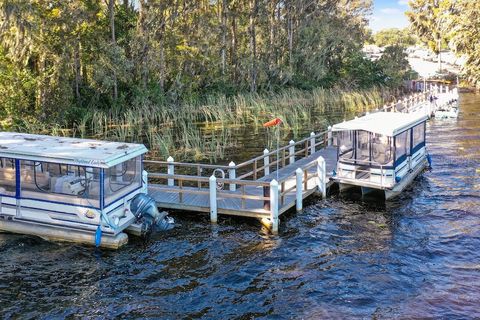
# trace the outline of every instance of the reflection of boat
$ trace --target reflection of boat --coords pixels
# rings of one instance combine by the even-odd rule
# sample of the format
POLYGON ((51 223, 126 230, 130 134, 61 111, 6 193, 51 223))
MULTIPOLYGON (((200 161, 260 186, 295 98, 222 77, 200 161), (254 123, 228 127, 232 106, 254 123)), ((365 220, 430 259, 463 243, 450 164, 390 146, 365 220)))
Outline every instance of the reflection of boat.
POLYGON ((147 204, 146 182, 142 159, 147 150, 143 145, 37 135, 0 132, 0 230, 18 233, 36 235, 46 239, 70 241, 100 245, 104 247, 116 248, 127 242, 126 229, 136 227, 135 231, 147 227, 144 222, 160 221, 164 217, 147 204), (142 220, 142 224, 135 224, 142 220))
POLYGON ((436 119, 437 118, 441 119, 444 118, 457 118, 458 116, 459 111, 458 106, 456 102, 453 102, 440 108, 436 110, 434 114, 436 119))
POLYGON ((334 178, 339 184, 341 190, 354 186, 359 186, 364 194, 374 190, 379 190, 385 194, 385 198, 388 199, 399 194, 427 166, 427 155, 425 145, 425 131, 427 116, 419 113, 394 113, 378 112, 335 125, 331 129, 336 132, 338 148, 338 157, 336 174, 334 178))
POLYGON ((449 92, 442 94, 438 97, 434 97, 436 107, 434 113, 435 118, 440 118, 438 119, 447 118, 458 118, 459 108, 458 101, 459 97, 457 88, 455 88, 449 92))

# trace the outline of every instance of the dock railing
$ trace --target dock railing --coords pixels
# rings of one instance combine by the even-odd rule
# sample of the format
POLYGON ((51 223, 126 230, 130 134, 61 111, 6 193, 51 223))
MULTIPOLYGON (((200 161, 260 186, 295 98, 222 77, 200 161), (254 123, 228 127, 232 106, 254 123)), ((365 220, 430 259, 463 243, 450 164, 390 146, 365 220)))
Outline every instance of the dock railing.
MULTIPOLYGON (((144 164, 149 167, 153 168, 158 172, 172 175, 168 181, 168 186, 173 186, 179 182, 175 179, 177 171, 181 175, 199 177, 208 177, 214 174, 220 175, 220 179, 227 177, 233 180, 256 180, 273 172, 277 167, 281 169, 293 163, 314 153, 320 149, 332 144, 332 137, 331 126, 328 130, 317 133, 311 133, 309 137, 296 142, 291 141, 288 145, 284 146, 272 151, 265 150, 263 154, 239 164, 238 165, 232 162, 228 165, 218 165, 195 163, 176 162, 171 157, 166 161, 148 160, 144 160, 144 164)), ((197 183, 200 188, 203 182, 200 180, 197 183)), ((154 178, 155 175, 148 175, 154 178)))
MULTIPOLYGON (((334 143, 331 127, 327 130, 317 133, 312 133, 307 137, 298 141, 290 141, 289 144, 272 151, 265 149, 262 154, 239 164, 231 162, 227 165, 177 162, 170 156, 167 161, 145 160, 144 163, 148 172, 148 183, 154 182, 155 187, 165 193, 174 195, 177 206, 171 208, 189 208, 188 204, 195 207, 196 211, 209 212, 212 222, 216 222, 218 213, 261 218, 268 221, 273 232, 278 231, 278 217, 286 210, 296 205, 297 210, 302 210, 302 199, 316 191, 325 197, 327 185, 325 158, 319 157, 305 161, 292 172, 288 170, 279 179, 272 174, 277 169, 282 169, 299 161, 334 143)), ((428 97, 444 92, 453 96, 456 92, 446 87, 430 85, 429 89, 371 111, 400 112, 413 112, 424 109, 432 114, 432 105, 428 97)), ((373 174, 380 175, 380 181, 370 181, 382 187, 387 187, 389 183, 385 168, 382 166, 373 174)), ((372 174, 370 170, 364 170, 366 174, 372 174)), ((442 95, 442 101, 449 98, 442 95)), ((356 169, 360 174, 363 169, 356 169)), ((336 174, 342 175, 341 171, 336 174)))

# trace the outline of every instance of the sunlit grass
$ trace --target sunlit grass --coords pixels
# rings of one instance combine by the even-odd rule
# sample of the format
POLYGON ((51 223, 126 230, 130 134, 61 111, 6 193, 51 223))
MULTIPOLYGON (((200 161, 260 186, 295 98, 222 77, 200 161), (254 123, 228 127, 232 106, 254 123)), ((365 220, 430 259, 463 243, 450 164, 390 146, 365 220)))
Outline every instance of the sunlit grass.
POLYGON ((236 143, 232 133, 233 129, 248 126, 256 131, 260 129, 263 123, 274 117, 280 117, 284 122, 281 135, 285 136, 291 133, 296 137, 307 128, 319 128, 328 125, 324 117, 330 113, 339 112, 346 115, 371 110, 380 106, 392 97, 392 92, 379 89, 360 91, 346 91, 339 89, 327 89, 320 88, 310 91, 304 91, 296 89, 287 89, 279 93, 252 94, 248 93, 229 97, 222 95, 210 95, 203 102, 189 101, 179 105, 157 105, 144 103, 124 110, 92 110, 77 122, 73 128, 64 128, 57 126, 45 127, 42 123, 30 122, 19 130, 34 133, 45 133, 62 136, 92 137, 98 139, 143 143, 149 148, 151 157, 165 158, 171 154, 178 160, 207 160, 214 161, 224 158, 226 151, 235 147, 236 143))

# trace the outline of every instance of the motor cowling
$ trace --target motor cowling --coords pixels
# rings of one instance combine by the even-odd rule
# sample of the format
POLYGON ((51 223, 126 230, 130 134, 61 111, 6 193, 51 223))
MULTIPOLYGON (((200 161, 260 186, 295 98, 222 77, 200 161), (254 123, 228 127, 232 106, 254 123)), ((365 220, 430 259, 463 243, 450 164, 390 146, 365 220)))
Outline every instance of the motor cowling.
POLYGON ((146 234, 153 231, 163 231, 171 229, 173 226, 173 221, 168 217, 166 212, 159 212, 154 199, 148 195, 144 193, 140 193, 133 197, 130 203, 130 210, 137 219, 137 223, 141 223, 142 227, 142 234, 146 234))

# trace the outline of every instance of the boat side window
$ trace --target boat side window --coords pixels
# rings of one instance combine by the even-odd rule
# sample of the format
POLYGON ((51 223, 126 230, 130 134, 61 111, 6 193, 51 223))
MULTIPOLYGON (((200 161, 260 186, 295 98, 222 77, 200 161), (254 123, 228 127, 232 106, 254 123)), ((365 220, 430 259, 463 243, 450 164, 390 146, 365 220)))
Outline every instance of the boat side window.
POLYGON ((406 150, 406 154, 407 156, 411 156, 412 153, 411 146, 412 137, 411 139, 412 131, 412 129, 408 129, 407 131, 406 140, 406 144, 405 146, 406 150))
POLYGON ((16 192, 16 178, 15 163, 15 159, 7 158, 0 158, 0 195, 11 196, 15 196, 16 192))
POLYGON ((372 160, 380 165, 384 165, 389 164, 392 160, 392 138, 388 136, 379 134, 372 134, 372 160))
POLYGON ((369 161, 370 159, 370 144, 369 142, 370 132, 359 130, 357 133, 356 154, 356 160, 362 160, 369 161))
POLYGON ((424 123, 423 123, 416 125, 413 129, 413 135, 412 133, 413 139, 412 138, 413 143, 412 144, 413 148, 423 144, 425 140, 425 127, 424 123))
POLYGON ((125 195, 141 187, 142 165, 141 156, 131 159, 105 170, 105 179, 104 181, 105 185, 104 189, 105 191, 105 205, 108 205, 125 195))
POLYGON ((96 168, 45 162, 31 161, 22 160, 20 169, 21 193, 22 198, 28 198, 70 204, 99 208, 100 206, 100 169, 96 168))
POLYGON ((410 147, 407 137, 409 133, 409 131, 408 130, 401 133, 395 137, 395 161, 396 163, 403 162, 407 155, 408 151, 410 147))
POLYGON ((353 131, 339 131, 337 137, 339 152, 339 157, 342 158, 347 159, 351 159, 353 156, 353 131))

